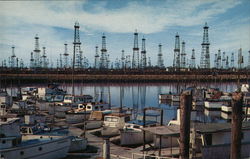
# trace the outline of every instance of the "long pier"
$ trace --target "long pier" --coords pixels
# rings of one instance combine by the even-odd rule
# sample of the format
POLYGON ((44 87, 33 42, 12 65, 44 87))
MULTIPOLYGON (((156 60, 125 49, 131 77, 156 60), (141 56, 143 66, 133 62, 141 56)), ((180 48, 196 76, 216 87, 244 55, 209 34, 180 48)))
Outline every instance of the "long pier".
MULTIPOLYGON (((109 70, 104 71, 92 70, 87 69, 85 70, 76 70, 74 74, 74 80, 77 82, 195 82, 226 82, 230 81, 234 82, 241 81, 248 81, 250 78, 250 70, 239 70, 235 71, 231 70, 211 70, 213 69, 205 70, 181 70, 177 71, 161 70, 157 69, 153 70, 109 70)), ((27 82, 70 82, 72 78, 72 74, 71 70, 27 70, 0 70, 0 81, 3 82, 27 82)))

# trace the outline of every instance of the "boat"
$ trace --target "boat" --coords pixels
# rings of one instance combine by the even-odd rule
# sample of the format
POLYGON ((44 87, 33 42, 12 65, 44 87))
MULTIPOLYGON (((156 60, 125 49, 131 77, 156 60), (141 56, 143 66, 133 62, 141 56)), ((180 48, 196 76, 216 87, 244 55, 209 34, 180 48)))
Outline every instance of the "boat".
POLYGON ((159 96, 159 100, 163 100, 175 102, 180 102, 180 95, 176 94, 172 94, 171 92, 167 94, 160 94, 159 96))
POLYGON ((221 100, 206 100, 208 101, 204 101, 204 104, 205 108, 209 109, 210 110, 221 110, 222 105, 226 103, 225 102, 221 100))
POLYGON ((105 103, 97 103, 91 102, 93 103, 78 104, 78 107, 76 109, 72 109, 66 112, 66 119, 67 123, 79 123, 85 121, 84 119, 88 120, 90 116, 91 112, 96 111, 103 111, 109 109, 109 104, 105 103))
POLYGON ((104 120, 103 127, 101 131, 102 136, 112 136, 119 135, 120 131, 118 130, 123 129, 123 128, 126 122, 130 121, 131 117, 131 115, 130 114, 122 113, 113 113, 109 115, 106 115, 104 118, 104 120))
POLYGON ((71 141, 71 137, 67 136, 62 136, 40 135, 21 135, 20 132, 19 124, 20 119, 18 118, 5 118, 0 121, 0 158, 9 159, 14 159, 12 158, 19 159, 27 158, 32 159, 57 159, 66 157, 67 153, 69 150, 70 145, 71 141))
MULTIPOLYGON (((143 133, 142 128, 145 127, 152 127, 158 125, 157 122, 158 121, 153 121, 149 120, 145 121, 145 123, 144 124, 143 120, 133 120, 125 123, 124 128, 120 130, 120 144, 121 146, 125 146, 136 145, 143 144, 144 141, 143 137, 143 133)), ((149 133, 145 133, 145 142, 148 143, 153 141, 153 135, 149 133)))

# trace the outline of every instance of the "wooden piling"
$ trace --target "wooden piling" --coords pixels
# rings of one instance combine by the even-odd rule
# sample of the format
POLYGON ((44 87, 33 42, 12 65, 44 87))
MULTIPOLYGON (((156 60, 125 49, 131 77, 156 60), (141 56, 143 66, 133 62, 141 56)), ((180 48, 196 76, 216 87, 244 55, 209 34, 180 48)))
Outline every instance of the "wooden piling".
POLYGON ((186 91, 182 93, 180 97, 180 148, 179 146, 180 152, 180 159, 189 159, 189 151, 190 133, 190 118, 192 106, 192 92, 190 91, 186 91))
POLYGON ((242 112, 243 98, 243 94, 241 93, 233 93, 232 100, 232 119, 231 140, 231 152, 230 159, 240 159, 241 157, 241 144, 242 130, 241 132, 242 124, 242 112))
POLYGON ((104 140, 103 147, 103 159, 110 159, 110 143, 109 138, 104 138, 103 142, 104 140))

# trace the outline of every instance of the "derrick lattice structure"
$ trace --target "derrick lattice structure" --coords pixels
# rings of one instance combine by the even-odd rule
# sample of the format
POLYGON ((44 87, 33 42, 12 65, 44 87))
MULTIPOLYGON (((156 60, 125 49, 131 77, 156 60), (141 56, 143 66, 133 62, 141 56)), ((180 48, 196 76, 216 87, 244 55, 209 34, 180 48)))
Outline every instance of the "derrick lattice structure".
POLYGON ((139 54, 138 39, 138 35, 137 31, 135 31, 134 36, 134 45, 133 50, 132 65, 133 70, 134 69, 138 69, 139 67, 139 54))
POLYGON ((191 62, 190 67, 192 68, 196 68, 196 63, 195 58, 196 60, 195 55, 195 49, 192 49, 191 62))
POLYGON ((69 58, 68 60, 69 55, 67 45, 67 43, 65 43, 64 46, 64 55, 63 53, 64 59, 64 68, 69 68, 69 58))
POLYGON ((221 50, 219 48, 218 52, 218 56, 217 60, 218 66, 217 64, 219 70, 220 69, 222 68, 222 63, 221 50))
POLYGON ((186 56, 185 47, 185 43, 183 40, 182 44, 181 57, 181 62, 180 60, 181 65, 181 68, 186 68, 186 56))
POLYGON ((158 46, 159 50, 158 51, 158 56, 157 65, 159 68, 163 68, 164 66, 163 56, 162 51, 162 46, 160 43, 158 46))
POLYGON ((202 45, 201 57, 200 62, 200 67, 203 68, 209 69, 210 67, 210 56, 209 45, 210 47, 208 32, 209 27, 208 26, 206 22, 205 25, 203 28, 204 29, 203 36, 203 41, 201 45, 202 45))
POLYGON ((125 57, 124 50, 122 50, 121 59, 121 68, 124 69, 125 67, 125 57))
POLYGON ((235 67, 234 62, 235 64, 234 60, 235 62, 234 53, 232 51, 231 56, 231 60, 230 67, 233 68, 235 67))
POLYGON ((142 44, 141 57, 141 68, 146 68, 147 66, 146 50, 146 46, 145 42, 146 40, 143 36, 142 40, 142 44))
POLYGON ((178 32, 175 37, 175 43, 174 54, 173 67, 178 68, 180 68, 180 38, 178 34, 178 32))
POLYGON ((12 53, 11 57, 10 66, 11 68, 15 68, 16 66, 16 61, 15 48, 16 47, 12 46, 12 53))
POLYGON ((229 67, 229 58, 230 57, 226 56, 226 60, 225 69, 228 69, 229 67))
POLYGON ((242 49, 241 47, 238 51, 238 67, 240 70, 243 66, 244 61, 243 60, 242 49))
POLYGON ((43 68, 47 68, 47 60, 46 51, 46 47, 43 47, 43 53, 41 59, 42 57, 42 62, 41 67, 43 68))
POLYGON ((33 50, 34 54, 34 68, 39 68, 40 66, 40 54, 41 50, 39 48, 39 38, 37 34, 35 37, 35 49, 33 50))
POLYGON ((218 55, 219 54, 215 53, 214 60, 214 68, 218 68, 218 55))
POLYGON ((127 55, 126 58, 125 63, 125 67, 126 69, 130 69, 131 67, 131 59, 130 55, 127 55))
POLYGON ((96 46, 95 49, 95 60, 94 67, 95 69, 99 69, 99 62, 100 64, 99 57, 99 53, 98 46, 96 46))
POLYGON ((225 69, 226 65, 226 54, 227 53, 223 52, 222 57, 222 69, 225 69))
POLYGON ((151 58, 149 56, 148 59, 148 67, 150 68, 152 66, 151 62, 151 58))
POLYGON ((103 33, 102 40, 102 45, 101 54, 100 63, 100 67, 101 69, 105 69, 107 65, 106 62, 107 64, 107 56, 106 41, 106 37, 103 33))
POLYGON ((78 22, 76 22, 74 26, 74 37, 73 48, 74 46, 73 51, 74 51, 73 56, 73 64, 74 66, 72 67, 76 68, 74 67, 78 68, 82 68, 83 66, 82 60, 83 60, 81 48, 80 35, 79 30, 80 26, 78 22))
POLYGON ((34 56, 32 51, 30 54, 30 68, 34 68, 34 56))

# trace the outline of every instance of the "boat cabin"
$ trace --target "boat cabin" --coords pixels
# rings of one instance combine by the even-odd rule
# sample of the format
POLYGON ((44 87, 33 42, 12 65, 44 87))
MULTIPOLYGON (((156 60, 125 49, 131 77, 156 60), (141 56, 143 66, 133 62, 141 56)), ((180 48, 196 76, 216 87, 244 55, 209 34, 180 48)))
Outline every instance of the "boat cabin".
POLYGON ((117 113, 115 114, 111 114, 104 117, 104 126, 111 127, 118 127, 123 128, 124 124, 129 121, 130 121, 130 115, 126 114, 121 114, 117 113))

